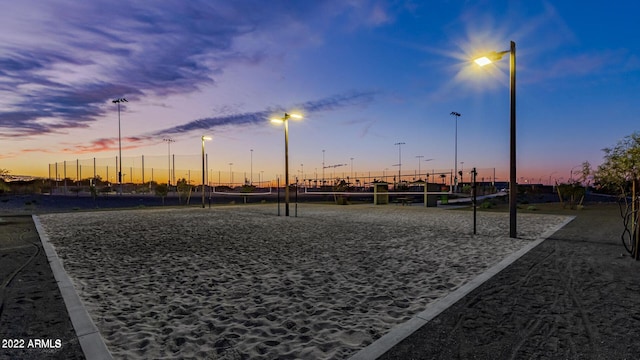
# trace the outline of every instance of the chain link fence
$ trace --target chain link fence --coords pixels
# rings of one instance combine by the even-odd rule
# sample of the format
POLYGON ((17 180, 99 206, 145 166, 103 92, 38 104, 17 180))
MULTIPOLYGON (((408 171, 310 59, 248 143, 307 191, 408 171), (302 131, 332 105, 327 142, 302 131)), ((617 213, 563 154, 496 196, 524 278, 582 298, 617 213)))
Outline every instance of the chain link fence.
MULTIPOLYGON (((203 183, 202 156, 192 155, 147 156, 142 155, 137 157, 124 157, 121 165, 117 157, 68 160, 49 164, 48 177, 52 193, 94 192, 101 193, 121 192, 126 193, 154 193, 158 184, 168 185, 170 192, 180 183, 199 189, 203 183)), ((456 177, 452 169, 438 169, 406 171, 400 174, 393 169, 366 171, 353 171, 345 169, 328 168, 321 172, 304 173, 300 170, 290 173, 289 184, 296 184, 301 188, 330 190, 339 187, 365 191, 370 190, 373 183, 386 182, 394 189, 407 188, 417 183, 424 182, 439 184, 446 191, 457 185, 459 193, 468 190, 471 180, 470 169, 459 171, 456 177)), ((230 190, 241 187, 269 188, 284 185, 284 175, 275 173, 267 174, 262 171, 252 173, 245 171, 233 171, 231 166, 227 169, 209 169, 207 160, 205 156, 204 181, 207 188, 223 188, 230 190)), ((479 186, 494 191, 507 183, 507 179, 496 179, 495 168, 477 169, 479 186)))

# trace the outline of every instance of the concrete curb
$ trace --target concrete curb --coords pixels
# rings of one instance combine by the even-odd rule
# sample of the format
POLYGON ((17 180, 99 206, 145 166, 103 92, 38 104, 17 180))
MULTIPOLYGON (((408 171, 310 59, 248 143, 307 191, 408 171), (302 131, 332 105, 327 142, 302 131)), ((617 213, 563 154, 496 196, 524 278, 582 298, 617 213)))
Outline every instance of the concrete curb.
POLYGON ((565 221, 554 228, 547 231, 540 236, 540 238, 528 244, 519 250, 511 254, 504 259, 481 274, 445 297, 430 305, 423 311, 406 322, 395 327, 389 332, 351 357, 350 360, 368 360, 375 359, 383 355, 393 347, 412 334, 448 308, 521 257, 533 249, 549 237, 575 219, 575 216, 571 216, 565 221))
POLYGON ((95 325, 77 293, 60 260, 43 227, 37 215, 32 215, 33 220, 42 243, 48 261, 59 288, 72 323, 84 354, 87 359, 101 359, 109 360, 113 359, 99 331, 95 325))

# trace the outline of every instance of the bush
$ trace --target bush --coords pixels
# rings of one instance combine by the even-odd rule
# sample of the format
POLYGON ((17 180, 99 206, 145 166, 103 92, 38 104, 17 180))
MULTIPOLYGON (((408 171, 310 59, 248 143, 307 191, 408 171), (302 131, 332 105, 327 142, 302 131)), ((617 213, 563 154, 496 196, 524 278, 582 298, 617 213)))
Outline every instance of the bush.
POLYGON ((484 209, 491 209, 495 207, 495 204, 493 202, 485 200, 480 205, 481 208, 484 209))
POLYGON ((8 185, 2 180, 0 180, 0 193, 5 193, 10 191, 10 189, 8 185))

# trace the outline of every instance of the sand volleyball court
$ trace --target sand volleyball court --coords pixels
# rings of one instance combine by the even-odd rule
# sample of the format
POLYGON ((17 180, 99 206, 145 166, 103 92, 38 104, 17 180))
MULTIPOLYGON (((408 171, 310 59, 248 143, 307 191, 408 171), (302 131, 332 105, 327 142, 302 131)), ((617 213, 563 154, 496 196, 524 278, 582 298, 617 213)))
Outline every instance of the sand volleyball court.
POLYGON ((115 358, 304 359, 345 359, 501 260, 565 221, 565 216, 522 214, 518 216, 519 240, 508 239, 508 214, 478 213, 478 235, 472 235, 472 213, 417 207, 355 205, 348 206, 300 204, 298 218, 277 216, 275 205, 226 206, 207 209, 149 209, 51 214, 38 216, 77 291, 115 358))

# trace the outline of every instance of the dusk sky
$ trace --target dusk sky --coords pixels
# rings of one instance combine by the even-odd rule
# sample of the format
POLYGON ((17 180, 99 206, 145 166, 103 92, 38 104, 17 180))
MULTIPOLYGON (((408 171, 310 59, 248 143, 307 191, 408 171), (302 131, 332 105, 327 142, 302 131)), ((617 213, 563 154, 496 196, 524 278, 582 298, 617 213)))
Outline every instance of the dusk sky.
POLYGON ((479 68, 471 59, 488 52, 508 50, 511 39, 517 43, 517 94, 518 178, 567 180, 571 169, 588 160, 594 167, 602 162, 602 150, 640 128, 640 3, 632 1, 382 1, 372 0, 321 1, 68 1, 0 1, 0 166, 13 174, 48 176, 48 163, 118 156, 118 114, 113 99, 124 97, 129 101, 121 106, 122 157, 167 157, 168 147, 163 138, 174 138, 170 151, 178 156, 200 157, 202 134, 214 137, 206 145, 211 171, 220 171, 249 172, 252 157, 254 175, 263 170, 265 179, 284 172, 284 130, 268 121, 289 111, 300 111, 306 118, 289 123, 291 174, 303 171, 308 178, 322 171, 323 149, 326 165, 349 164, 338 171, 375 172, 397 172, 398 148, 395 143, 402 142, 402 172, 413 173, 421 159, 421 171, 447 171, 454 167, 455 120, 451 111, 462 113, 458 121, 458 169, 476 167, 485 171, 478 176, 491 177, 487 170, 495 168, 499 179, 507 182, 509 162, 509 55, 494 64, 479 68))

